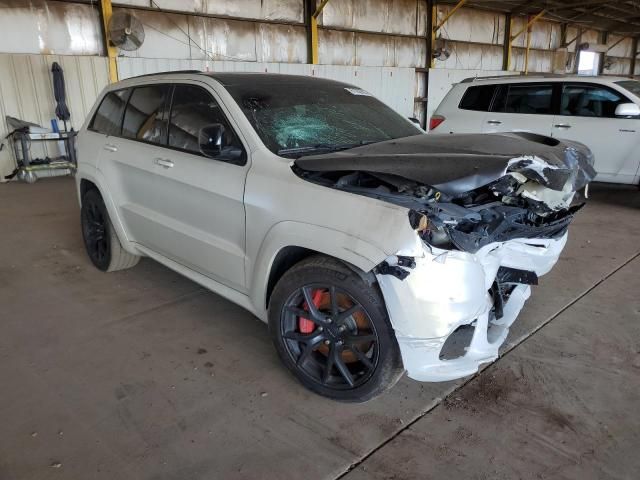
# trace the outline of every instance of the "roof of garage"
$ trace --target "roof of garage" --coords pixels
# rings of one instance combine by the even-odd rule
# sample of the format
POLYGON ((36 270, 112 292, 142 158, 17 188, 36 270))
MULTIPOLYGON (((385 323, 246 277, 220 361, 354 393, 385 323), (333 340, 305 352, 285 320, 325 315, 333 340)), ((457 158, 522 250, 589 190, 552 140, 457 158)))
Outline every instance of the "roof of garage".
MULTIPOLYGON (((515 15, 535 15, 545 10, 544 18, 561 22, 577 25, 584 28, 608 31, 624 35, 631 35, 635 36, 640 34, 640 0, 617 0, 613 1, 601 0, 474 0, 466 2, 467 6, 496 11, 509 12, 515 15)), ((458 0, 440 0, 438 4, 456 4, 458 0)))

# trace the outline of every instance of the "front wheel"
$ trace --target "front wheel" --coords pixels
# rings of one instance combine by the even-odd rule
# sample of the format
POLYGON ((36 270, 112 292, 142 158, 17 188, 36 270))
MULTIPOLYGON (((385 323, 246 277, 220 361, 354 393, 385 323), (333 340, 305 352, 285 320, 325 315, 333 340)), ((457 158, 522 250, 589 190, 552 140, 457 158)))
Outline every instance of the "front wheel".
POLYGON ((282 277, 274 289, 269 308, 269 326, 274 343, 283 362, 306 387, 319 394, 337 400, 351 402, 364 402, 378 395, 395 384, 402 374, 403 370, 398 346, 386 310, 382 296, 376 284, 368 284, 361 276, 339 261, 323 256, 315 256, 298 263, 282 277))

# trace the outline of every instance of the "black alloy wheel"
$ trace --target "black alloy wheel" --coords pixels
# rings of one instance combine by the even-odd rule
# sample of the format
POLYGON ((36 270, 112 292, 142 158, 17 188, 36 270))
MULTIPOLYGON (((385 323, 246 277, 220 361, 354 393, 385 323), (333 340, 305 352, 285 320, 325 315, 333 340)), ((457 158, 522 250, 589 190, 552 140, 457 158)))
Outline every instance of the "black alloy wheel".
POLYGON ((362 402, 370 400, 395 384, 403 372, 399 348, 389 320, 382 294, 373 274, 361 272, 336 259, 322 255, 314 255, 291 267, 276 284, 269 302, 269 325, 274 344, 282 361, 304 386, 319 394, 336 400, 348 402, 362 402))
POLYGON ((313 284, 304 286, 291 294, 282 312, 281 331, 287 351, 298 368, 312 380, 330 388, 343 389, 358 387, 367 381, 375 370, 379 358, 378 351, 379 340, 375 328, 363 306, 347 293, 334 286, 313 284))
POLYGON ((81 213, 81 217, 82 231, 86 250, 93 264, 99 269, 105 271, 108 269, 111 258, 110 226, 107 212, 101 197, 97 191, 91 190, 84 195, 83 199, 81 213))

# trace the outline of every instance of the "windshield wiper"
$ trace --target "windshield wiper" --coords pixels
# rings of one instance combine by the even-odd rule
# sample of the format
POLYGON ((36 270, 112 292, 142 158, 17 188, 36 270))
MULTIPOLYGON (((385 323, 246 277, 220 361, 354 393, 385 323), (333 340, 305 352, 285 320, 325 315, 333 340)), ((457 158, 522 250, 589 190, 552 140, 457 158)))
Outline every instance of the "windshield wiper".
POLYGON ((373 141, 360 141, 362 142, 347 144, 329 144, 323 143, 310 146, 296 147, 281 149, 277 151, 277 155, 285 155, 308 154, 314 153, 316 152, 329 153, 337 151, 345 150, 373 143, 376 143, 373 141))

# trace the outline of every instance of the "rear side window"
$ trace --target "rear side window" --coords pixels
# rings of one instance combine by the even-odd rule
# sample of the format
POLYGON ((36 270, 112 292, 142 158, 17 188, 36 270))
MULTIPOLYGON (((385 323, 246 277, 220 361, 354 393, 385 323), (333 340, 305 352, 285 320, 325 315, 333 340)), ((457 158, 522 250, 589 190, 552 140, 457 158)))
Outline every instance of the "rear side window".
POLYGON ((164 145, 166 144, 168 125, 166 111, 167 100, 169 89, 168 85, 148 85, 150 86, 138 87, 133 90, 125 111, 122 132, 123 137, 164 145))
POLYGON ((195 154, 202 155, 199 144, 201 128, 215 124, 221 124, 224 128, 222 152, 214 159, 235 163, 244 163, 244 151, 241 143, 228 122, 218 103, 207 91, 200 87, 192 85, 176 85, 172 101, 169 131, 169 146, 195 154))
POLYGON ((480 86, 474 86, 467 89, 459 105, 459 109, 478 111, 488 111, 493 97, 496 86, 494 85, 484 85, 480 86))
POLYGON ((620 104, 630 102, 623 95, 608 88, 599 86, 574 84, 575 85, 565 85, 562 92, 560 113, 564 115, 590 117, 616 118, 615 113, 616 107, 620 104))
POLYGON ((130 90, 126 89, 109 92, 103 99, 91 122, 89 129, 107 135, 120 135, 121 131, 122 116, 130 90))
POLYGON ((527 114, 552 114, 553 84, 534 84, 526 83, 524 84, 508 84, 500 86, 493 104, 492 111, 497 112, 527 114))

